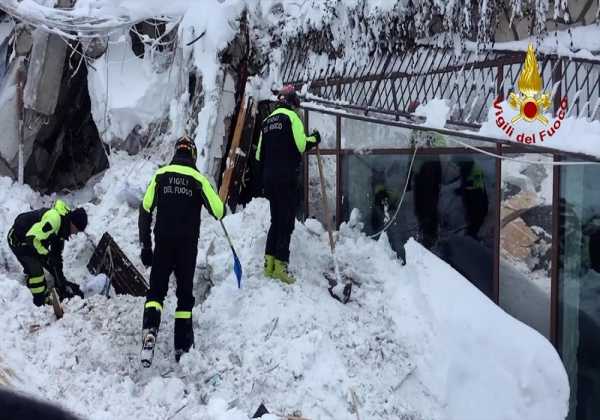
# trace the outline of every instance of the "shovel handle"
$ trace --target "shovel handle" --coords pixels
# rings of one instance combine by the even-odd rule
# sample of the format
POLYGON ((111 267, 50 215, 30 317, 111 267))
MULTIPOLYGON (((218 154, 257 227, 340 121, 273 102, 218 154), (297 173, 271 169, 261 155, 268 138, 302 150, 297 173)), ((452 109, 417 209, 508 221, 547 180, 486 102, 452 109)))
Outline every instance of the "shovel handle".
POLYGON ((333 237, 330 213, 326 193, 324 177, 322 161, 319 146, 320 145, 316 144, 316 153, 319 173, 321 189, 321 197, 322 203, 324 210, 329 239, 330 248, 333 254, 335 250, 335 243, 333 237))
POLYGON ((229 245, 233 250, 233 245, 231 240, 226 229, 222 220, 219 220, 219 221, 224 233, 229 245))

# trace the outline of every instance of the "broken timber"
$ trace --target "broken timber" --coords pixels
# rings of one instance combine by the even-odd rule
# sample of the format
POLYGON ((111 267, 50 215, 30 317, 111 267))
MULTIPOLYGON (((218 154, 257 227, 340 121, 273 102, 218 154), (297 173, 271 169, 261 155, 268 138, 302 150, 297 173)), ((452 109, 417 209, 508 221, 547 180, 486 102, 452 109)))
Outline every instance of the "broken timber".
POLYGON ((146 296, 149 287, 147 282, 131 262, 107 231, 102 237, 91 258, 87 266, 88 270, 95 275, 102 273, 107 276, 117 294, 127 294, 135 296, 146 296))
POLYGON ((255 128, 257 109, 257 105, 253 98, 251 97, 242 101, 239 111, 237 115, 235 128, 224 171, 222 176, 222 180, 219 195, 222 201, 234 209, 240 201, 240 195, 244 185, 244 180, 248 167, 248 159, 251 158, 250 153, 255 128))

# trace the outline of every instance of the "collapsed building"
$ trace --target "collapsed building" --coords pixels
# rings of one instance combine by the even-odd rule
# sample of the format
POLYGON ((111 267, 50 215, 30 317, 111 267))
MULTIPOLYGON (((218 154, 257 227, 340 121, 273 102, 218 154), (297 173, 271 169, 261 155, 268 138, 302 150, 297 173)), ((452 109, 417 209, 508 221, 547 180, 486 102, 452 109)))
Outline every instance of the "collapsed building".
MULTIPOLYGON (((111 152, 167 154, 173 139, 182 132, 193 133, 201 149, 202 169, 221 186, 221 195, 233 210, 261 194, 260 167, 252 160, 262 120, 270 111, 269 91, 284 83, 294 84, 305 96, 302 112, 307 129, 318 128, 323 134, 322 150, 331 218, 327 221, 322 206, 315 152, 304 159, 302 219, 314 216, 324 223, 362 223, 365 233, 377 239, 385 238, 402 259, 405 240, 414 237, 457 270, 506 311, 546 336, 560 352, 571 380, 571 419, 587 420, 600 415, 599 403, 592 398, 600 388, 600 370, 590 355, 599 354, 600 304, 596 298, 600 268, 600 206, 597 182, 600 173, 597 164, 600 150, 561 147, 558 142, 530 143, 507 139, 487 125, 495 103, 505 102, 518 88, 532 34, 537 36, 536 67, 553 104, 547 113, 557 117, 563 96, 569 99, 569 118, 592 123, 600 119, 600 48, 579 45, 599 13, 597 1, 569 2, 540 14, 538 9, 514 10, 499 1, 466 14, 459 3, 442 13, 432 2, 423 1, 413 16, 400 6, 382 10, 349 7, 329 1, 320 21, 290 15, 283 1, 268 11, 270 19, 248 10, 236 17, 234 35, 219 51, 217 72, 209 73, 198 67, 195 47, 205 33, 184 34, 178 18, 149 16, 123 24, 105 36, 106 28, 74 31, 57 23, 56 32, 42 29, 16 9, 6 6, 0 51, 3 146, 0 151, 0 174, 20 180, 45 193, 80 187, 109 165, 111 152), (154 79, 153 89, 172 90, 168 100, 141 88, 136 102, 115 95, 117 89, 137 89, 131 78, 124 85, 112 70, 120 66, 154 79), (129 108, 147 106, 146 118, 131 118, 129 108), (297 24, 278 32, 291 18, 297 24), (442 114, 441 124, 430 116, 442 114)), ((72 7, 71 1, 58 2, 57 7, 72 7)))

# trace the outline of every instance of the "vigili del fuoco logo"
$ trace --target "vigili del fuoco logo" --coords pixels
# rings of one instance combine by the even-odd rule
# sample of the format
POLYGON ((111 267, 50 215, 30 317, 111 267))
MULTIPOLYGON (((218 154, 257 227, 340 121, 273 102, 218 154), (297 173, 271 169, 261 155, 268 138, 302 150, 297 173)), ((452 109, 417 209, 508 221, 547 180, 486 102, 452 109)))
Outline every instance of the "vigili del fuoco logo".
POLYGON ((502 107, 500 97, 496 98, 493 104, 495 110, 496 124, 509 138, 525 144, 533 144, 550 140, 561 127, 561 123, 565 118, 568 106, 567 97, 561 99, 557 115, 553 121, 549 121, 543 112, 552 111, 552 100, 550 95, 543 91, 543 81, 539 69, 533 45, 529 44, 524 64, 517 83, 519 93, 511 92, 507 101, 511 109, 505 112, 502 107))

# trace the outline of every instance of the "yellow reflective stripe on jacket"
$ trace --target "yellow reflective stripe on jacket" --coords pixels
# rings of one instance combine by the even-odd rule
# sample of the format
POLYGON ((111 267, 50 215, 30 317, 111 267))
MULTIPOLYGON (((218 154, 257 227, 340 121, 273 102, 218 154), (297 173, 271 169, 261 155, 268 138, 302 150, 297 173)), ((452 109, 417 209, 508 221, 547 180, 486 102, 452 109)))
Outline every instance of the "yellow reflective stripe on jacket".
POLYGON ((70 209, 66 203, 63 200, 57 199, 53 207, 59 214, 59 215, 63 216, 67 214, 70 210, 70 209))
POLYGON ((30 285, 43 283, 45 279, 43 274, 40 276, 34 277, 30 277, 28 280, 28 284, 30 284, 30 285))
POLYGON ((45 292, 46 288, 46 287, 44 284, 43 286, 34 288, 30 288, 31 293, 33 294, 37 294, 45 292))
MULTIPOLYGON (((290 120, 292 132, 297 149, 301 154, 305 152, 307 142, 316 143, 316 137, 312 136, 306 136, 304 126, 299 116, 293 111, 283 107, 277 109, 270 114, 265 120, 275 115, 280 114, 286 115, 290 120)), ((258 146, 256 153, 256 160, 260 161, 261 150, 262 146, 262 133, 261 133, 258 146)))
POLYGON ((154 205, 155 194, 156 186, 156 173, 152 178, 151 182, 148 186, 144 196, 142 204, 145 211, 150 212, 151 212, 154 205))
POLYGON ((149 212, 151 211, 154 204, 156 180, 157 176, 168 172, 180 174, 193 177, 200 185, 212 213, 218 221, 224 216, 224 204, 207 179, 195 169, 187 166, 182 165, 172 164, 159 169, 153 177, 144 197, 143 204, 144 209, 149 212))
MULTIPOLYGON (((305 152, 307 142, 316 142, 316 138, 313 136, 306 136, 305 132, 304 125, 301 120, 297 113, 289 109, 281 107, 272 112, 267 118, 279 114, 285 115, 290 119, 292 131, 295 143, 298 150, 301 154, 305 152)), ((260 147, 257 151, 257 155, 260 151, 260 147)))
POLYGON ((479 189, 483 190, 485 185, 484 175, 483 171, 480 167, 474 166, 472 170, 467 179, 471 186, 467 186, 465 189, 473 190, 474 189, 479 189))
POLYGON ((155 301, 149 301, 145 303, 145 308, 154 308, 161 312, 163 307, 162 306, 159 302, 155 301))
POLYGON ((192 316, 192 312, 190 311, 176 311, 175 314, 175 318, 178 319, 190 319, 192 316))
POLYGON ((42 255, 48 255, 48 250, 42 245, 42 241, 46 240, 50 235, 55 234, 59 231, 61 223, 61 218, 59 212, 53 208, 46 211, 43 215, 40 221, 32 225, 32 226, 26 234, 26 236, 33 236, 33 244, 37 252, 42 255), (52 227, 48 231, 44 231, 44 227, 48 224, 52 227))
POLYGON ((258 146, 256 151, 255 158, 258 161, 260 161, 260 155, 262 144, 262 130, 259 137, 259 139, 258 146))

